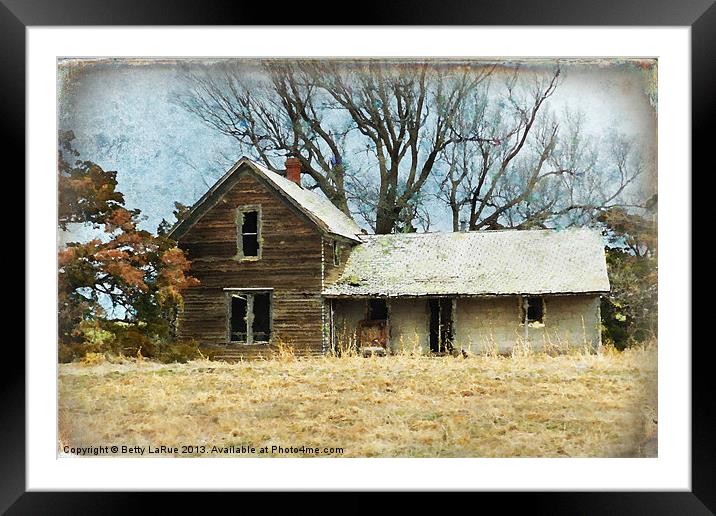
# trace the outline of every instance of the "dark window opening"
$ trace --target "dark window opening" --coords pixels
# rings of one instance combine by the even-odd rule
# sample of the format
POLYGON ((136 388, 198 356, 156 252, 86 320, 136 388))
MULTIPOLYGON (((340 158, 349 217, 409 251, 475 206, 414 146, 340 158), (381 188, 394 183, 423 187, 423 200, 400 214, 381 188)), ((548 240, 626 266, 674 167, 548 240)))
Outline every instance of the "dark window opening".
POLYGON ((246 294, 232 294, 230 298, 229 330, 230 334, 229 339, 232 343, 252 344, 257 343, 268 343, 271 337, 271 294, 266 292, 246 294))
POLYGON ((242 250, 244 256, 258 256, 258 240, 257 235, 243 235, 242 244, 242 250))
POLYGON ((535 322, 542 323, 544 315, 544 299, 541 297, 527 297, 523 298, 522 313, 522 322, 532 323, 535 322))
POLYGON ((252 330, 253 328, 253 340, 259 342, 268 342, 270 338, 270 293, 262 293, 260 294, 255 294, 253 301, 253 312, 254 316, 252 330))
POLYGON ((256 234, 258 231, 258 213, 255 211, 247 211, 243 212, 243 216, 242 233, 246 234, 249 233, 256 234))
POLYGON ((453 319, 452 300, 447 298, 429 299, 430 320, 429 331, 431 352, 440 353, 452 352, 453 348, 453 319))
POLYGON ((250 257, 255 257, 259 256, 259 234, 258 230, 259 224, 259 220, 258 211, 245 211, 241 213, 242 226, 241 224, 241 243, 243 256, 250 257))
POLYGON ((234 295, 231 299, 230 328, 230 340, 233 342, 246 342, 247 338, 247 298, 234 295))
POLYGON ((388 316, 387 304, 385 299, 370 299, 368 302, 368 309, 367 320, 386 320, 388 316))
POLYGON ((340 246, 337 241, 333 241, 333 260, 334 266, 339 266, 340 264, 340 246))

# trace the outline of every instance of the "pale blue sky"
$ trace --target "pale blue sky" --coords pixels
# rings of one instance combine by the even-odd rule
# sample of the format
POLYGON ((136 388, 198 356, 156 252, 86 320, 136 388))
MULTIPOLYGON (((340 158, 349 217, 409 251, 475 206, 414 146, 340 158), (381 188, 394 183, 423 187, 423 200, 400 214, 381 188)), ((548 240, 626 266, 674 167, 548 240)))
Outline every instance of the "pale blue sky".
MULTIPOLYGON (((119 186, 129 208, 139 208, 146 218, 142 227, 154 231, 163 217, 171 220, 174 200, 191 206, 241 153, 234 140, 208 127, 170 101, 181 87, 181 69, 175 63, 115 60, 111 62, 82 63, 68 62, 60 65, 58 77, 58 123, 61 130, 72 129, 77 137, 75 144, 84 159, 92 160, 107 170, 116 170, 119 186)), ((648 159, 654 160, 656 149, 656 117, 646 92, 646 74, 635 68, 590 65, 572 65, 565 69, 564 81, 550 100, 553 109, 558 110, 566 106, 584 111, 590 130, 597 134, 613 127, 637 137, 647 150, 648 159)), ((451 226, 447 211, 436 203, 432 208, 436 224, 430 230, 447 230, 451 226)), ((69 239, 84 238, 92 232, 84 231, 63 237, 69 239)), ((652 169, 647 179, 654 184, 655 173, 652 169)), ((201 62, 184 61, 191 66, 204 66, 201 62)))

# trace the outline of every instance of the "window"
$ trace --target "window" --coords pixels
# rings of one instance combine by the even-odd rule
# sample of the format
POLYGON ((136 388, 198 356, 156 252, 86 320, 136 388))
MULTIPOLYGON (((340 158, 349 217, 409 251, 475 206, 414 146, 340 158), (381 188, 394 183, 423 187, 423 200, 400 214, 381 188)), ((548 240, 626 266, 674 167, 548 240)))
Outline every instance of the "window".
POLYGON ((257 344, 268 343, 271 337, 271 292, 243 292, 239 291, 229 293, 229 342, 240 344, 257 344))
POLYGON ((385 299, 370 299, 368 302, 368 311, 366 319, 369 320, 386 320, 388 316, 387 304, 385 299))
POLYGON ((252 340, 258 342, 268 342, 271 334, 271 315, 270 311, 271 305, 271 298, 269 293, 258 293, 253 296, 253 309, 252 340))
POLYGON ((338 242, 334 240, 333 243, 333 260, 334 266, 339 266, 340 264, 340 246, 338 242))
POLYGON ((525 321, 528 324, 535 323, 542 324, 544 315, 544 301, 543 297, 531 296, 522 298, 522 313, 521 320, 524 325, 525 321))
POLYGON ((247 320, 248 296, 244 296, 236 294, 230 297, 231 302, 230 313, 230 342, 247 342, 248 333, 247 328, 247 320))
POLYGON ((260 258, 260 211, 255 208, 243 208, 239 210, 237 224, 239 228, 239 239, 238 246, 241 256, 247 258, 260 258))

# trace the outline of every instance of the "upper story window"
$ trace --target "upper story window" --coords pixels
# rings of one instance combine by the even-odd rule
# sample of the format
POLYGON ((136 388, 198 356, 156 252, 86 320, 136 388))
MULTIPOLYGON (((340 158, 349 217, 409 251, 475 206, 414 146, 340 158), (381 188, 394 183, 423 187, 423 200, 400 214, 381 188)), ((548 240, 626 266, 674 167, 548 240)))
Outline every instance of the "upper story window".
POLYGON ((257 259, 261 257, 261 237, 260 233, 261 225, 261 214, 260 207, 243 207, 239 209, 237 218, 238 234, 238 247, 239 255, 243 258, 250 258, 257 259))

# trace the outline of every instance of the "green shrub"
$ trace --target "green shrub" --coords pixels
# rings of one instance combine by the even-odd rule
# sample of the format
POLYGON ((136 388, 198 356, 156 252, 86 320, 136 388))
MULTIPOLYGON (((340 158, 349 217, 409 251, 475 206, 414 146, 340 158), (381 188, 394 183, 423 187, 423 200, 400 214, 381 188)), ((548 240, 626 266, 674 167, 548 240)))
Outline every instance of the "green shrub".
POLYGON ((79 347, 86 353, 99 353, 110 352, 116 337, 115 333, 102 327, 99 321, 95 320, 82 320, 75 331, 82 339, 79 347))
POLYGON ((103 353, 88 352, 81 358, 80 363, 84 365, 91 366, 98 365, 106 362, 107 360, 106 355, 103 353))
POLYGON ((184 363, 188 361, 203 358, 210 358, 214 354, 209 351, 200 352, 198 343, 194 341, 174 341, 165 334, 157 334, 155 326, 144 322, 132 323, 122 321, 86 320, 80 323, 73 333, 73 340, 69 342, 61 342, 58 346, 58 362, 65 363, 79 360, 86 364, 94 364, 102 357, 108 360, 118 356, 147 358, 167 363, 177 362, 184 363))
POLYGON ((202 354, 199 350, 199 345, 193 341, 182 341, 164 345, 162 351, 158 353, 155 357, 158 360, 165 363, 172 363, 174 362, 185 363, 191 360, 202 358, 202 354))
POLYGON ((58 344, 58 362, 65 363, 82 358, 88 354, 99 354, 112 353, 114 348, 116 337, 115 333, 103 327, 99 320, 82 320, 72 332, 70 337, 58 344))
POLYGON ((113 351, 118 354, 122 354, 126 356, 136 356, 140 355, 149 358, 154 358, 160 351, 160 347, 158 341, 147 335, 138 328, 132 326, 117 332, 115 345, 113 351))
POLYGON ((69 345, 65 343, 59 343, 58 350, 58 359, 59 363, 68 363, 73 361, 77 356, 77 351, 75 346, 69 345))

